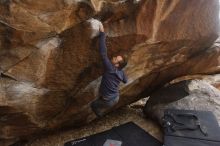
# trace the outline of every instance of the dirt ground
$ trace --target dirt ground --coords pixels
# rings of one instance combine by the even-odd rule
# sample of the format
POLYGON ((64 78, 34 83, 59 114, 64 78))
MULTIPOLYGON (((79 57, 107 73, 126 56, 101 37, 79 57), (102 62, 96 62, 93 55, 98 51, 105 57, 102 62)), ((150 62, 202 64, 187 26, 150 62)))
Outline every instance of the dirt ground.
POLYGON ((89 124, 80 128, 74 129, 69 129, 65 131, 59 131, 55 133, 42 136, 34 139, 25 146, 63 146, 65 142, 79 138, 87 136, 101 132, 110 129, 115 126, 116 126, 132 121, 141 127, 146 131, 152 135, 159 140, 162 141, 162 134, 161 130, 157 124, 151 120, 147 119, 143 114, 140 106, 135 106, 134 104, 133 109, 129 106, 121 108, 101 118, 102 119, 95 120, 89 124))

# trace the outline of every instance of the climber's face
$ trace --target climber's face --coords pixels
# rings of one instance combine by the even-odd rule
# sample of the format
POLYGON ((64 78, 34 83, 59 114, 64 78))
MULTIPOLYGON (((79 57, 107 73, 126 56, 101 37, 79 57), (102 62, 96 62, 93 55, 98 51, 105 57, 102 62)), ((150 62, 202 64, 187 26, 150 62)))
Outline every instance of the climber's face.
POLYGON ((112 63, 115 67, 119 67, 119 64, 122 60, 123 62, 123 60, 122 56, 115 56, 117 57, 113 57, 111 61, 112 61, 112 63))

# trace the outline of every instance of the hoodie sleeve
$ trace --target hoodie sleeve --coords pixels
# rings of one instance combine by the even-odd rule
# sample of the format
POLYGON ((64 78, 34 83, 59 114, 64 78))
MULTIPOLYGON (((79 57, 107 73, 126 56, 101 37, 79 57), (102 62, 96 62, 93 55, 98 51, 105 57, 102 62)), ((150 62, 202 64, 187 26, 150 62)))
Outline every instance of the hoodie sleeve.
POLYGON ((126 74, 123 72, 123 78, 122 82, 125 83, 129 82, 128 81, 126 74))
POLYGON ((99 51, 101 55, 102 60, 104 65, 105 70, 109 70, 107 71, 113 70, 113 66, 111 62, 108 57, 107 53, 107 49, 105 39, 106 37, 104 32, 100 32, 99 39, 99 51))

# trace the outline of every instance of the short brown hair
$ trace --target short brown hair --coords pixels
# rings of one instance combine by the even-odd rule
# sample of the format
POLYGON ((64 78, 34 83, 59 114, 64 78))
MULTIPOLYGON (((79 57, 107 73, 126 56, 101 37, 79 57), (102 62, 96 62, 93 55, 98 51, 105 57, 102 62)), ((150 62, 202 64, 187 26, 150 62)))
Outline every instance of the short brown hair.
POLYGON ((128 55, 121 55, 123 59, 123 60, 119 62, 119 69, 123 69, 127 64, 128 59, 128 55))

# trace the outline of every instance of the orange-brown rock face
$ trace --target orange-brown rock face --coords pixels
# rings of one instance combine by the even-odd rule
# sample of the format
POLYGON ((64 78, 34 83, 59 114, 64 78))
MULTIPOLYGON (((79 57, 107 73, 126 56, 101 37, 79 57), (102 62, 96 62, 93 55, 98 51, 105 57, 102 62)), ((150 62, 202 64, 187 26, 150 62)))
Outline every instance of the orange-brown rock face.
POLYGON ((173 1, 167 0, 106 0, 102 1, 92 0, 88 1, 84 0, 40 0, 36 1, 32 0, 5 0, 0 2, 0 68, 3 73, 0 79, 0 139, 11 139, 29 135, 47 129, 54 129, 66 126, 75 126, 86 123, 91 120, 90 103, 96 98, 101 76, 103 71, 98 52, 97 43, 97 38, 91 39, 91 30, 87 20, 93 17, 101 19, 103 21, 107 36, 107 44, 109 57, 116 54, 128 53, 130 55, 128 65, 125 70, 129 80, 127 84, 120 87, 121 98, 117 107, 131 103, 140 98, 147 96, 156 88, 178 77, 186 75, 203 74, 211 74, 219 72, 219 47, 211 47, 218 36, 218 0, 195 0, 187 1, 177 0, 173 1))

